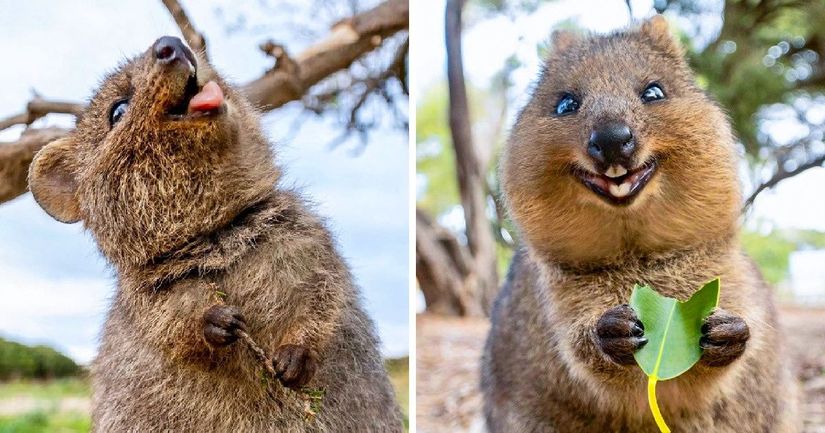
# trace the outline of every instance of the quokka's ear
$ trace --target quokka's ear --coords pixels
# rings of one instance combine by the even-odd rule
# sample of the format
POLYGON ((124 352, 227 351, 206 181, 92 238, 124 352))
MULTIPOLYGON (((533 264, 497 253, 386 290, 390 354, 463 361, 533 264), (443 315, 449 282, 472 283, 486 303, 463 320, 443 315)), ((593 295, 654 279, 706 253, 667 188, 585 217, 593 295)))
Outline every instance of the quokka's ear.
POLYGON ((640 29, 641 33, 648 38, 653 45, 662 50, 672 55, 681 57, 685 54, 680 43, 671 35, 668 22, 663 15, 657 14, 644 22, 640 29))
POLYGON ((571 30, 567 29, 558 29, 553 32, 551 38, 551 43, 552 51, 555 52, 561 51, 566 49, 575 43, 579 39, 579 35, 575 32, 571 30))
POLYGON ((28 180, 30 189, 37 203, 51 216, 57 220, 66 223, 73 223, 80 220, 79 204, 76 196, 77 188, 76 175, 71 166, 69 159, 77 147, 70 136, 53 141, 42 148, 35 156, 30 166, 28 180))

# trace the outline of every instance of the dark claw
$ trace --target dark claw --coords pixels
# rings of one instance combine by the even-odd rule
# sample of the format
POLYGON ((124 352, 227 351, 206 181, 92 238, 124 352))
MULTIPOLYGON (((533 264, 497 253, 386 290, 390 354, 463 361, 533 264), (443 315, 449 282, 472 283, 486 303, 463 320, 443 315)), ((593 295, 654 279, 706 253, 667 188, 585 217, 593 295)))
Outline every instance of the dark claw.
POLYGON ((649 341, 644 337, 644 326, 638 319, 633 309, 628 305, 624 304, 610 309, 601 316, 596 325, 596 335, 599 348, 615 362, 624 365, 629 365, 635 362, 633 354, 649 341))
POLYGON ((208 309, 203 316, 203 333, 204 337, 209 344, 216 347, 222 347, 233 343, 238 339, 237 331, 247 331, 245 320, 239 311, 236 307, 220 304, 216 304, 208 309))
POLYGON ((276 376, 286 387, 295 389, 303 387, 311 380, 317 369, 317 363, 315 358, 309 350, 302 346, 289 344, 281 346, 276 350, 272 360, 272 365, 276 372, 276 376))
POLYGON ((717 308, 705 321, 701 329, 703 335, 700 339, 700 346, 703 350, 702 362, 710 366, 726 366, 741 356, 745 349, 750 336, 748 324, 741 318, 717 308))

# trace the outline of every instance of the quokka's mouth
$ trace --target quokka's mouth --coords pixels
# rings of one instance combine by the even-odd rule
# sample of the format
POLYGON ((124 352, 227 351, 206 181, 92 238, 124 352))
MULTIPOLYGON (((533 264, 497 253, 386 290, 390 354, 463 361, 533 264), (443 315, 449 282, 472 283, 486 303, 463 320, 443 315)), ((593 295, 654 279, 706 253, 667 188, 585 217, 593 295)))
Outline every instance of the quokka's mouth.
POLYGON ((225 97, 223 92, 219 85, 213 80, 209 81, 202 86, 199 85, 196 73, 193 71, 187 80, 184 92, 179 102, 169 110, 168 115, 169 119, 174 120, 204 119, 214 117, 222 114, 225 110, 225 97))
POLYGON ((621 167, 612 166, 603 174, 598 174, 577 166, 573 170, 573 174, 587 187, 592 191, 614 205, 627 205, 631 203, 651 180, 657 169, 656 159, 652 158, 630 171, 621 167))

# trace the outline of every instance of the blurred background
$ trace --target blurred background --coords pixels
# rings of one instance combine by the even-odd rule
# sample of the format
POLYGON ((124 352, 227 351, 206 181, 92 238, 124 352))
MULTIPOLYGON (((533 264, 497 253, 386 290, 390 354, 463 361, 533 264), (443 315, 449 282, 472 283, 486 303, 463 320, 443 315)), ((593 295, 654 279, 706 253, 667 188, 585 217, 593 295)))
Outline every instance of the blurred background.
POLYGON ((364 295, 365 306, 377 324, 390 371, 406 411, 407 392, 409 243, 408 121, 406 1, 338 0, 233 2, 229 0, 121 2, 96 1, 22 2, 0 0, 0 51, 7 60, 0 70, 0 205, 0 432, 50 432, 89 431, 89 388, 84 369, 95 355, 98 335, 114 288, 113 274, 80 224, 66 225, 51 219, 13 177, 16 168, 25 168, 33 152, 52 135, 74 126, 74 110, 88 98, 104 74, 122 61, 145 50, 159 35, 182 35, 182 28, 202 34, 211 63, 230 81, 242 86, 271 74, 289 78, 290 67, 327 49, 336 39, 332 26, 342 20, 360 33, 350 61, 339 62, 299 92, 263 108, 263 126, 285 171, 284 185, 298 185, 327 219, 364 295), (191 28, 180 25, 181 16, 192 22, 191 28))
POLYGON ((518 239, 500 204, 496 162, 515 116, 527 99, 553 29, 564 28, 606 33, 658 13, 663 13, 686 48, 700 84, 726 108, 739 138, 745 196, 741 241, 775 289, 782 306, 782 317, 805 390, 804 417, 806 433, 825 432, 825 194, 825 143, 825 26, 825 3, 820 0, 512 0, 425 0, 413 9, 414 33, 412 70, 416 108, 416 243, 417 311, 417 420, 420 433, 482 431, 478 382, 479 355, 489 326, 486 316, 518 239))

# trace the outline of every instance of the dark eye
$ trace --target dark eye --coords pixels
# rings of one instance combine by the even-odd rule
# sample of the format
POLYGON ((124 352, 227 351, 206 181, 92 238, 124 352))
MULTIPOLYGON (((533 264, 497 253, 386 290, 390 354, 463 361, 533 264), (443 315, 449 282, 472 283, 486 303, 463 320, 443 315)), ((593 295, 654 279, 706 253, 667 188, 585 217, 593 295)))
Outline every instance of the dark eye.
POLYGON ((650 83, 641 94, 641 98, 644 103, 647 103, 660 100, 665 99, 665 95, 663 90, 661 86, 657 83, 650 83))
POLYGON ((566 92, 561 98, 557 104, 555 111, 556 115, 561 116, 574 113, 579 110, 579 101, 572 95, 566 92))
POLYGON ((112 105, 109 116, 110 126, 114 126, 125 114, 128 108, 129 101, 128 99, 124 99, 116 102, 112 105))

